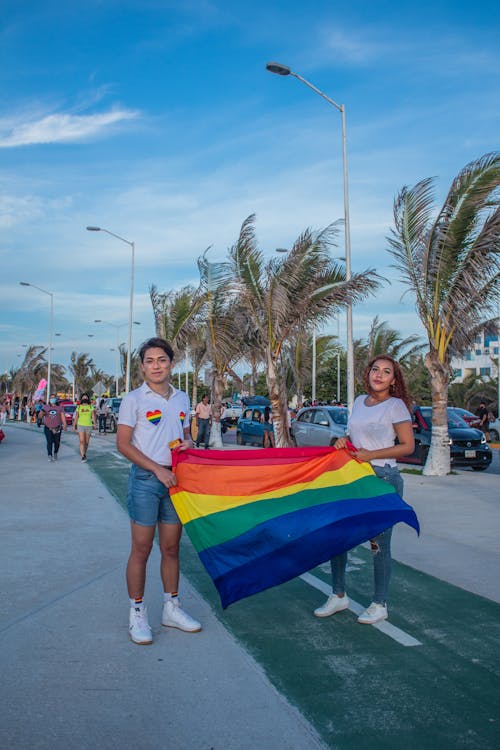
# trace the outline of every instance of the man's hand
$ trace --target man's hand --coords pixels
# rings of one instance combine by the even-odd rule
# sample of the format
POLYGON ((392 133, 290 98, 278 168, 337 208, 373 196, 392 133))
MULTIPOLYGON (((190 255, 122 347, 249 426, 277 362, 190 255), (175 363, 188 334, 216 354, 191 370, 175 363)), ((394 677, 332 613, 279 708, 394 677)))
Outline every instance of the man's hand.
POLYGON ((175 486, 177 482, 175 474, 170 470, 164 467, 160 466, 154 472, 159 481, 163 484, 168 488, 175 486))
POLYGON ((195 447, 194 446, 193 441, 189 438, 185 438, 181 443, 176 450, 181 451, 195 447))

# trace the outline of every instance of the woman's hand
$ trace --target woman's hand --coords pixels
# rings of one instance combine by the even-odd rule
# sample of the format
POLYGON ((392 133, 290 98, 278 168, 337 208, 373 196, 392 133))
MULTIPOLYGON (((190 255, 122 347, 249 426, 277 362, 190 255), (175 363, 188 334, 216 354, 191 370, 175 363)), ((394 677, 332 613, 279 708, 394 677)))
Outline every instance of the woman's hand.
POLYGON ((339 450, 340 449, 346 448, 349 441, 347 437, 342 437, 337 439, 334 445, 335 449, 339 450))

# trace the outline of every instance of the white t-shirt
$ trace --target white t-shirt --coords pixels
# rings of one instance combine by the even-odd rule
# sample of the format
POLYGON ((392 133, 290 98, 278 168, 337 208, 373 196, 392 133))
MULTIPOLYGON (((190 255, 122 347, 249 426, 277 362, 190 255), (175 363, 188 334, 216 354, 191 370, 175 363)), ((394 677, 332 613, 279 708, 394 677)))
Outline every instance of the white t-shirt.
POLYGON ((125 395, 120 405, 118 423, 126 425, 133 428, 131 444, 152 460, 163 466, 171 466, 172 462, 169 443, 177 438, 184 439, 183 427, 189 425, 190 402, 186 393, 171 386, 171 397, 167 399, 151 390, 147 383, 125 395))
MULTIPOLYGON (((358 448, 363 448, 367 450, 376 450, 391 447, 395 444, 396 432, 394 428, 395 424, 412 421, 411 416, 404 402, 400 399, 393 397, 372 406, 366 406, 367 395, 357 396, 354 402, 351 414, 348 421, 348 432, 351 442, 358 448)), ((396 459, 392 458, 382 458, 369 461, 374 465, 383 466, 387 464, 396 467, 396 459)))

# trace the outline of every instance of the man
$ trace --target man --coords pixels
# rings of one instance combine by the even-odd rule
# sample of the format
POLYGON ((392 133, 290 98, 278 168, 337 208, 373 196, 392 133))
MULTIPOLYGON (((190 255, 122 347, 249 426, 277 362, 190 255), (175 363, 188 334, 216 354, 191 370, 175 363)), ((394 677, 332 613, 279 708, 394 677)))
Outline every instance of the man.
POLYGON ((480 428, 484 433, 487 441, 490 442, 489 423, 489 414, 488 410, 484 401, 481 401, 478 414, 477 415, 480 420, 480 428))
POLYGON ((211 419, 211 407, 209 404, 209 397, 206 393, 202 398, 201 402, 196 407, 195 413, 198 429, 196 443, 196 448, 199 448, 201 441, 205 444, 205 449, 209 449, 209 443, 211 419))
POLYGON ((176 478, 171 469, 171 451, 169 444, 178 441, 180 451, 192 446, 189 436, 189 420, 190 404, 187 394, 174 388, 170 382, 174 351, 163 338, 151 338, 142 345, 139 354, 145 383, 124 397, 120 407, 117 432, 117 448, 131 463, 128 493, 128 509, 131 522, 132 545, 127 567, 127 583, 130 600, 129 633, 132 642, 143 645, 152 643, 152 633, 143 601, 147 563, 152 547, 156 526, 158 526, 159 543, 161 554, 161 574, 164 590, 162 625, 190 632, 201 631, 201 625, 180 608, 178 596, 179 568, 179 549, 182 527, 169 495, 169 487, 176 485, 176 478))

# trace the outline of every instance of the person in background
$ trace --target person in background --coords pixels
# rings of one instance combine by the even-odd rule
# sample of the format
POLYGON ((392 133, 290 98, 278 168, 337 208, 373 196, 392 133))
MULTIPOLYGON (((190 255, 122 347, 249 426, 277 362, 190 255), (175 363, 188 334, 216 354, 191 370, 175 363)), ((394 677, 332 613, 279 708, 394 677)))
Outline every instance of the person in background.
POLYGON ((209 397, 206 393, 196 407, 195 414, 198 429, 196 441, 196 448, 200 448, 200 443, 204 442, 205 449, 209 448, 210 429, 211 421, 211 407, 209 403, 209 397))
POLYGON ((132 541, 126 576, 130 606, 129 617, 129 638, 138 645, 152 644, 153 637, 143 599, 145 587, 147 564, 157 527, 161 559, 160 570, 164 593, 161 625, 176 628, 186 632, 199 632, 202 626, 181 608, 178 596, 179 574, 179 548, 182 526, 169 495, 169 488, 176 484, 176 477, 172 470, 172 452, 174 448, 180 451, 192 447, 189 431, 190 402, 187 394, 174 388, 170 381, 174 353, 169 343, 162 338, 154 337, 143 343, 139 353, 144 381, 143 385, 127 394, 120 405, 117 434, 117 448, 131 463, 128 492, 128 508, 131 524, 132 541))
MULTIPOLYGON (((356 397, 348 423, 348 435, 337 440, 334 448, 346 448, 352 443, 356 449, 348 451, 359 460, 369 462, 377 476, 389 483, 399 495, 403 495, 403 481, 396 463, 396 458, 410 455, 414 449, 414 438, 411 415, 409 409, 411 402, 400 366, 390 355, 380 355, 369 362, 364 372, 364 383, 367 394, 356 397)), ((374 565, 374 592, 372 604, 357 618, 360 624, 372 624, 388 618, 387 595, 391 572, 391 553, 390 548, 392 532, 392 526, 370 541, 374 565)), ((349 601, 345 589, 345 576, 347 560, 347 552, 331 559, 332 581, 332 593, 324 604, 313 612, 318 617, 326 617, 349 608, 349 601)))
POLYGON ((8 408, 6 404, 3 400, 0 403, 0 426, 5 426, 6 424, 8 409, 8 408))
POLYGON ((42 410, 43 414, 44 433, 45 435, 49 462, 57 461, 62 431, 67 429, 66 421, 63 407, 58 404, 58 400, 56 394, 51 394, 49 400, 49 404, 43 406, 42 410))
POLYGON ((489 414, 488 410, 484 401, 481 401, 477 415, 480 420, 479 428, 482 430, 488 443, 491 441, 489 430, 489 414))
POLYGON ((106 405, 106 400, 102 397, 97 408, 98 429, 99 433, 106 433, 106 423, 107 417, 109 410, 106 405))
POLYGON ((88 393, 82 393, 80 403, 76 408, 73 426, 74 430, 78 432, 80 452, 82 462, 87 462, 87 452, 90 439, 92 433, 92 429, 96 429, 95 411, 90 402, 90 398, 88 393))
POLYGON ((263 440, 263 448, 275 447, 274 429, 272 422, 271 410, 269 406, 266 406, 262 415, 261 420, 263 424, 264 431, 263 440))

